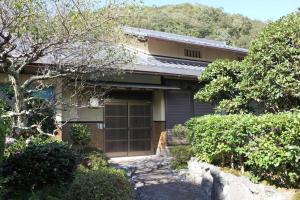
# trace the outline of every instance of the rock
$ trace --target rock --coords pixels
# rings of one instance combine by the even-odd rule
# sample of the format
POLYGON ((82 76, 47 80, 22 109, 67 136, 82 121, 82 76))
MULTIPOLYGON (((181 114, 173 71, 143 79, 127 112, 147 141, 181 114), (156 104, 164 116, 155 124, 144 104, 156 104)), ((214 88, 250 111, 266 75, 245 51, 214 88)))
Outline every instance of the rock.
POLYGON ((186 173, 187 180, 194 184, 198 185, 200 192, 206 197, 203 199, 214 200, 273 200, 287 200, 289 195, 283 194, 271 187, 269 187, 259 184, 255 184, 250 181, 247 177, 241 176, 239 177, 232 174, 222 172, 218 167, 205 163, 199 162, 196 158, 192 158, 188 163, 188 168, 187 172, 181 171, 181 176, 183 176, 182 173, 186 173))
POLYGON ((139 188, 144 186, 144 183, 140 182, 138 182, 135 184, 135 188, 139 188))
POLYGON ((224 199, 233 200, 242 200, 240 199, 247 200, 252 200, 256 199, 252 196, 254 196, 251 192, 244 184, 238 182, 234 182, 225 186, 223 190, 224 199))

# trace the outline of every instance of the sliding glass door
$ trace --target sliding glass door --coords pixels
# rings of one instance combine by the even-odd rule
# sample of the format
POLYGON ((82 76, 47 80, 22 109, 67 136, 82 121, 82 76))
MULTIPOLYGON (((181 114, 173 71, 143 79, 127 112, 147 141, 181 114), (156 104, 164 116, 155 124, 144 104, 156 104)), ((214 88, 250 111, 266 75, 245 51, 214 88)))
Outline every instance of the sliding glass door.
POLYGON ((105 151, 108 155, 115 156, 125 156, 142 155, 146 155, 151 153, 151 135, 152 109, 151 104, 145 103, 127 103, 111 104, 105 105, 105 151))

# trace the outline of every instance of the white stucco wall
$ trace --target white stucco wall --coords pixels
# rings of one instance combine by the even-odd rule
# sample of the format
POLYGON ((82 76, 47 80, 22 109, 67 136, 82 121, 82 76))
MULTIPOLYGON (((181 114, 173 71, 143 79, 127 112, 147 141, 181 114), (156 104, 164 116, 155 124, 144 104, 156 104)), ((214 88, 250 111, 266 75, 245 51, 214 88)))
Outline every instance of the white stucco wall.
POLYGON ((154 91, 153 96, 153 121, 165 121, 165 100, 164 91, 160 90, 156 90, 158 91, 154 91))

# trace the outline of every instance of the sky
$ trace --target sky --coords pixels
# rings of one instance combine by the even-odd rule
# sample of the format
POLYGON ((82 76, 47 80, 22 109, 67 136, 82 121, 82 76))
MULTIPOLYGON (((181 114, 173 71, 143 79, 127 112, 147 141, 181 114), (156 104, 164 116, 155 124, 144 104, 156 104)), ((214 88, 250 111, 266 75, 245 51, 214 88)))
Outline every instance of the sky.
POLYGON ((157 6, 169 4, 190 3, 196 3, 205 5, 219 8, 223 8, 225 12, 232 13, 238 13, 246 16, 252 19, 256 19, 264 21, 269 20, 275 20, 291 12, 296 11, 299 6, 300 8, 300 0, 143 0, 144 4, 150 6, 155 5, 157 6))

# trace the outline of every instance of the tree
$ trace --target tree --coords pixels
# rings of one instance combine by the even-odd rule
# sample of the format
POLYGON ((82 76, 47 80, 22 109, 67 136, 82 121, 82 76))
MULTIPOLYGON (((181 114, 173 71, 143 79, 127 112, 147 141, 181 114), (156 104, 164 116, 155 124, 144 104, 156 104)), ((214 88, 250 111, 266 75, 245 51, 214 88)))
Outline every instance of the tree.
POLYGON ((199 78, 200 83, 202 86, 201 90, 195 94, 195 99, 203 102, 207 102, 211 103, 216 106, 216 110, 220 112, 222 111, 234 113, 237 113, 246 109, 245 104, 237 101, 235 103, 229 104, 229 102, 232 102, 236 97, 240 95, 241 91, 238 85, 242 79, 242 75, 241 74, 243 70, 243 66, 240 62, 236 61, 224 60, 217 60, 210 64, 201 75, 199 78))
POLYGON ((212 102, 221 110, 231 113, 250 112, 270 112, 275 113, 289 110, 300 106, 300 14, 294 13, 269 24, 258 36, 251 44, 248 54, 244 60, 240 62, 234 61, 216 61, 209 65, 199 79, 204 87, 196 94, 195 98, 203 101, 212 102))
POLYGON ((275 22, 271 23, 259 34, 250 47, 248 55, 246 59, 247 64, 243 74, 243 78, 240 84, 246 99, 252 99, 260 104, 264 112, 272 112, 274 113, 289 110, 293 108, 299 108, 300 104, 300 23, 300 14, 294 13, 282 18, 275 22))
POLYGON ((143 6, 136 9, 135 17, 130 18, 126 23, 131 26, 150 29, 154 30, 186 35, 202 38, 212 39, 225 41, 229 44, 242 47, 248 47, 251 41, 255 36, 265 25, 265 23, 257 20, 252 20, 244 16, 236 14, 235 15, 226 13, 220 8, 215 8, 197 4, 190 4, 186 3, 184 4, 160 6, 159 7, 153 6, 143 6))
POLYGON ((4 116, 12 118, 12 126, 14 135, 19 135, 25 130, 32 129, 28 125, 27 117, 35 111, 34 109, 27 109, 25 104, 32 99, 32 93, 40 91, 56 83, 58 79, 65 85, 70 84, 78 88, 82 85, 84 80, 88 80, 116 72, 122 64, 130 62, 132 56, 128 56, 124 47, 118 45, 123 38, 119 26, 126 12, 127 2, 109 1, 105 4, 100 4, 94 1, 74 0, 0 0, 0 66, 1 72, 5 73, 8 77, 13 90, 13 102, 6 101, 12 106, 12 110, 4 116), (27 74, 27 79, 23 82, 21 74, 27 74))

